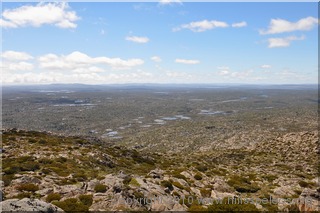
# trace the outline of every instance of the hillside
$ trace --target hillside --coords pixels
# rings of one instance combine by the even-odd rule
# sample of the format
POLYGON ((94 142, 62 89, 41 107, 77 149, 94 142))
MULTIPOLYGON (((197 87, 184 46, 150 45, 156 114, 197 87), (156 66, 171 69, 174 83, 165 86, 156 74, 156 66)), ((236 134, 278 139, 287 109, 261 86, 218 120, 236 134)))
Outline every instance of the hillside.
MULTIPOLYGON (((51 203, 67 211, 82 210, 152 210, 156 211, 173 210, 197 210, 206 209, 213 210, 220 208, 224 209, 229 208, 249 210, 281 210, 302 207, 288 202, 278 204, 228 205, 207 203, 202 199, 221 199, 229 197, 244 199, 249 198, 256 199, 269 198, 294 199, 306 196, 314 198, 318 183, 317 174, 318 165, 317 158, 317 148, 318 136, 317 131, 294 132, 275 137, 272 140, 250 146, 230 149, 214 149, 207 151, 196 151, 183 155, 175 153, 171 153, 132 149, 106 142, 93 137, 67 136, 56 135, 51 133, 11 129, 2 132, 3 140, 2 158, 3 172, 2 178, 4 199, 9 200, 15 198, 34 198, 51 203), (156 196, 167 201, 163 203, 146 201, 156 196), (129 203, 120 201, 136 200, 137 202, 129 203), (186 202, 189 197, 193 197, 193 202, 186 202)), ((311 209, 319 208, 314 205, 311 209)))

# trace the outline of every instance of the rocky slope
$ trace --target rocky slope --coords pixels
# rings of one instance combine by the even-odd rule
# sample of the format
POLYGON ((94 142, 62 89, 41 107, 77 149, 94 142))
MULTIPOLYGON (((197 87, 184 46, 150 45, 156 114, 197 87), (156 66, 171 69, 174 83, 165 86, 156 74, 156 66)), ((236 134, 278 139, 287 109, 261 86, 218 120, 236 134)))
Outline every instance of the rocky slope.
POLYGON ((104 211, 137 210, 167 211, 204 210, 214 211, 219 210, 232 211, 232 209, 249 211, 254 210, 266 211, 287 210, 319 210, 319 185, 317 176, 318 166, 318 131, 293 132, 277 136, 275 138, 246 146, 227 148, 217 147, 216 149, 202 150, 182 154, 156 151, 131 149, 107 143, 95 138, 81 137, 66 137, 43 132, 26 131, 11 129, 2 132, 3 144, 1 151, 3 167, 1 187, 4 198, 3 206, 30 198, 53 204, 67 212, 78 211, 104 211), (284 202, 257 202, 250 204, 232 205, 225 203, 228 197, 240 200, 247 199, 263 199, 283 201, 284 202), (224 202, 222 204, 215 204, 216 200, 224 202), (307 204, 302 202, 311 201, 307 204))

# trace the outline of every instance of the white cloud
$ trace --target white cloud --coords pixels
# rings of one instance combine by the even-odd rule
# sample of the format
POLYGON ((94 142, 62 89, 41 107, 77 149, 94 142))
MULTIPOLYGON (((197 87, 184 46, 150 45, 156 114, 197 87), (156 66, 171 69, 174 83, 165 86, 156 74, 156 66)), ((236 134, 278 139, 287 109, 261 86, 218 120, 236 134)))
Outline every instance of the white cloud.
POLYGON ((293 36, 288 36, 290 37, 280 38, 269 38, 268 40, 269 44, 268 46, 269 48, 286 47, 290 46, 291 42, 297 40, 303 40, 306 38, 303 36, 299 37, 293 36))
POLYGON ((312 17, 305 17, 307 18, 303 18, 296 22, 290 22, 286 20, 282 19, 271 19, 270 24, 268 28, 268 30, 260 30, 260 34, 273 34, 289 32, 296 31, 306 31, 310 30, 316 26, 319 22, 320 21, 316 18, 312 17))
POLYGON ((251 69, 246 70, 242 71, 231 71, 229 67, 227 66, 219 66, 221 67, 217 67, 219 71, 217 74, 217 75, 222 77, 222 79, 229 81, 229 80, 234 81, 232 80, 237 80, 241 79, 247 81, 257 80, 261 80, 260 77, 256 77, 252 75, 254 71, 251 69))
POLYGON ((198 60, 194 60, 180 59, 176 59, 175 61, 176 63, 191 64, 198 64, 201 62, 198 60))
POLYGON ((36 73, 32 72, 22 73, 7 73, 3 81, 4 84, 37 84, 60 83, 77 83, 98 84, 113 83, 111 84, 118 83, 129 83, 138 82, 145 83, 154 79, 152 73, 146 72, 138 70, 130 73, 96 73, 92 72, 84 73, 76 73, 74 72, 70 73, 52 71, 50 72, 44 72, 36 73))
POLYGON ((81 82, 86 83, 94 82, 98 83, 103 79, 99 75, 95 73, 85 74, 68 74, 57 72, 43 72, 39 73, 29 72, 27 73, 17 74, 15 73, 11 74, 7 74, 5 78, 4 79, 4 84, 37 84, 58 83, 77 83, 81 82))
POLYGON ((228 70, 223 70, 219 71, 218 75, 223 76, 231 74, 230 73, 230 71, 228 70))
POLYGON ((238 72, 233 72, 231 73, 231 77, 241 79, 249 79, 249 77, 251 74, 252 72, 253 74, 253 70, 248 70, 244 71, 238 72))
POLYGON ((271 67, 271 65, 263 64, 265 65, 261 65, 261 68, 266 69, 270 69, 271 67))
POLYGON ((99 67, 93 66, 85 68, 82 68, 84 67, 74 69, 72 72, 77 73, 85 74, 96 73, 100 73, 105 71, 105 70, 99 67))
POLYGON ((50 69, 67 69, 71 70, 84 67, 88 67, 97 64, 103 64, 111 66, 114 69, 129 69, 135 66, 141 65, 145 62, 141 59, 132 59, 124 60, 120 58, 110 58, 102 56, 103 57, 91 57, 81 52, 75 51, 68 55, 58 56, 54 54, 49 54, 39 57, 38 60, 41 68, 50 69))
POLYGON ((61 69, 68 70, 77 68, 79 65, 66 62, 64 58, 65 57, 60 57, 54 54, 47 54, 38 58, 39 63, 39 67, 45 69, 61 69))
POLYGON ((135 66, 138 66, 143 64, 145 62, 141 59, 132 59, 124 60, 120 58, 114 58, 100 57, 98 61, 100 60, 100 62, 105 63, 111 66, 112 68, 117 69, 129 69, 135 66))
POLYGON ((155 62, 160 62, 163 60, 158 56, 154 56, 149 59, 153 60, 155 62))
POLYGON ((128 41, 130 41, 138 43, 145 43, 149 42, 149 38, 147 37, 143 37, 131 36, 127 36, 125 39, 128 41))
POLYGON ((24 52, 10 51, 6 51, 2 53, 1 56, 4 59, 12 61, 27 60, 29 60, 33 58, 32 56, 24 52))
POLYGON ((217 67, 219 71, 218 74, 218 75, 223 76, 229 75, 230 73, 230 68, 226 66, 219 66, 221 67, 217 67))
POLYGON ((39 3, 35 6, 29 5, 22 6, 14 9, 7 9, 2 13, 2 17, 0 20, 0 25, 4 28, 13 28, 24 27, 28 26, 39 27, 45 24, 54 25, 61 28, 76 28, 75 20, 76 21, 80 19, 76 14, 76 12, 69 10, 68 4, 64 2, 59 3, 39 3))
POLYGON ((171 78, 183 78, 187 79, 188 78, 192 78, 192 75, 188 74, 184 72, 170 71, 166 71, 166 76, 170 77, 171 78))
POLYGON ((221 27, 219 28, 223 28, 228 27, 228 24, 224 22, 212 20, 213 21, 204 20, 203 21, 193 22, 192 22, 188 24, 184 24, 179 27, 173 29, 173 31, 179 31, 183 29, 188 29, 194 32, 202 32, 216 28, 221 27))
POLYGON ((24 61, 20 62, 2 62, 1 68, 6 72, 11 71, 30 71, 34 69, 34 65, 30 63, 26 62, 22 62, 24 61))
POLYGON ((180 0, 160 0, 159 3, 161 5, 165 5, 176 4, 174 3, 178 4, 182 4, 182 1, 180 0))
POLYGON ((246 27, 247 25, 248 24, 244 21, 236 23, 231 24, 233 25, 231 26, 237 28, 246 27))

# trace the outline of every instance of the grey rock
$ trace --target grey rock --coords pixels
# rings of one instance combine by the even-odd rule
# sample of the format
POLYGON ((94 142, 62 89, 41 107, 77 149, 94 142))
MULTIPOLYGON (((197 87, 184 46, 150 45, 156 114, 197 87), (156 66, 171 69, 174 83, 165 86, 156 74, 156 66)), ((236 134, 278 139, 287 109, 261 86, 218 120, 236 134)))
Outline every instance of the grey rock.
POLYGON ((11 184, 17 184, 26 183, 41 184, 41 180, 35 177, 31 176, 24 175, 19 178, 12 180, 11 184))
POLYGON ((160 169, 156 169, 151 171, 147 174, 150 176, 155 179, 162 179, 164 171, 160 169))
POLYGON ((2 211, 10 212, 13 211, 18 212, 16 211, 23 212, 29 212, 33 211, 42 212, 64 212, 63 210, 56 206, 52 204, 36 199, 25 198, 20 200, 18 199, 11 199, 3 201, 0 203, 2 207, 2 211))

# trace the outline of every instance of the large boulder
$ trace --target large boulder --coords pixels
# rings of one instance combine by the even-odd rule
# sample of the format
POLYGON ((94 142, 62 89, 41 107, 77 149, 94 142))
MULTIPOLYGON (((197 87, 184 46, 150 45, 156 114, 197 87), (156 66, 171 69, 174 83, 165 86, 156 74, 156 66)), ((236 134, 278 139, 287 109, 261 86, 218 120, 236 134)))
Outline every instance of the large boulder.
POLYGON ((35 177, 27 175, 17 175, 15 176, 19 178, 15 178, 17 179, 12 180, 11 184, 15 185, 27 183, 37 184, 41 184, 41 180, 35 177))
POLYGON ((215 191, 230 193, 233 193, 234 191, 234 189, 227 184, 222 178, 216 177, 218 178, 216 178, 211 182, 213 182, 213 186, 215 191))
POLYGON ((275 195, 279 197, 291 196, 295 195, 295 193, 292 188, 293 187, 287 186, 279 186, 281 187, 277 187, 273 190, 275 195))
POLYGON ((162 179, 163 177, 164 171, 160 169, 156 168, 158 169, 152 170, 148 173, 148 177, 149 176, 155 179, 162 179))
POLYGON ((220 192, 212 190, 211 193, 211 198, 216 199, 222 199, 228 197, 232 197, 230 198, 236 197, 236 194, 225 192, 220 192))
POLYGON ((54 189, 53 191, 63 195, 63 197, 69 198, 70 197, 75 197, 73 196, 81 194, 85 193, 85 190, 80 188, 82 187, 78 185, 64 185, 60 186, 56 185, 53 187, 54 189))
POLYGON ((64 212, 63 210, 56 206, 52 204, 41 201, 37 199, 24 198, 20 200, 18 199, 11 199, 0 202, 0 204, 2 207, 2 211, 5 212, 18 212, 16 211, 23 212, 64 212))

